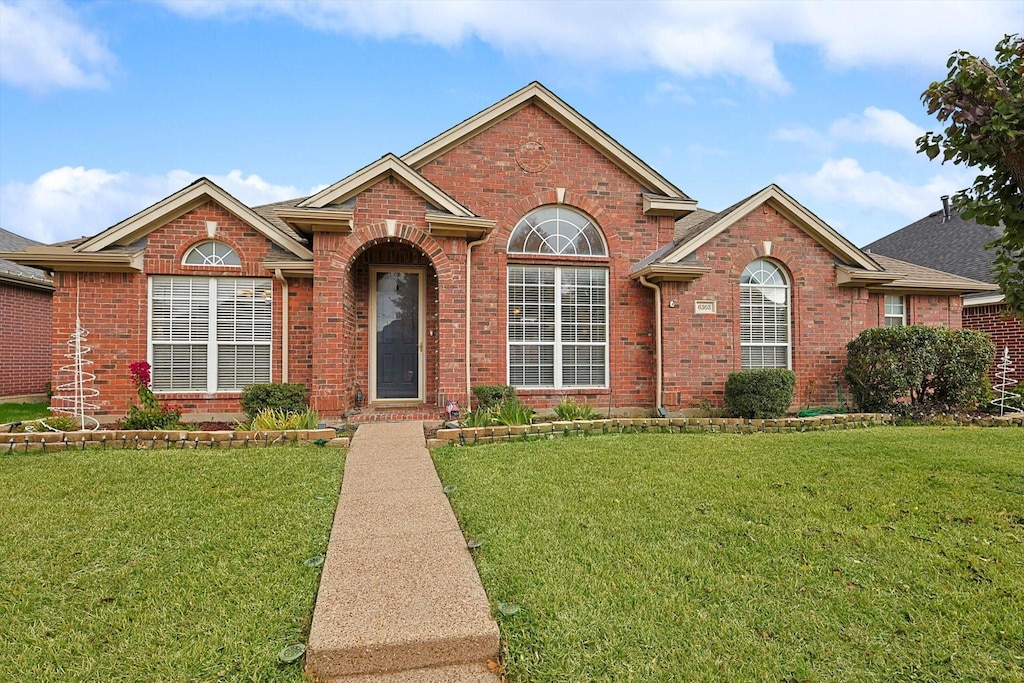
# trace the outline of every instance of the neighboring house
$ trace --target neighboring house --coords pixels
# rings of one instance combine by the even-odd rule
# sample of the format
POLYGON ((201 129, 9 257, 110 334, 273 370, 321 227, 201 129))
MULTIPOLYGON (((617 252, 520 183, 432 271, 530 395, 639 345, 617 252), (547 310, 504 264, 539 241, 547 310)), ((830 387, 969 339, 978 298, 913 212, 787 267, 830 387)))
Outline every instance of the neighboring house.
MULTIPOLYGON (((873 254, 881 254, 988 283, 995 283, 992 271, 995 255, 984 247, 1002 234, 1001 229, 962 219, 954 208, 950 206, 948 196, 943 196, 943 208, 866 246, 866 250, 873 254)), ((1002 294, 997 291, 972 293, 963 295, 962 326, 990 333, 998 349, 997 363, 1001 358, 1004 349, 1009 348, 1016 371, 1014 377, 1018 382, 1024 382, 1024 324, 1020 319, 1007 315, 1002 294)), ((996 369, 994 364, 990 374, 994 381, 996 369)))
POLYGON ((311 196, 250 209, 205 177, 93 237, 62 247, 36 247, 10 258, 56 271, 56 337, 70 334, 77 310, 89 330, 100 402, 106 415, 122 415, 134 395, 127 366, 140 358, 153 363, 153 388, 161 398, 193 412, 238 411, 239 390, 251 382, 290 381, 308 385, 313 407, 332 418, 362 407, 364 420, 380 415, 437 416, 450 398, 466 406, 474 384, 514 384, 526 404, 546 408, 568 395, 616 412, 687 409, 705 400, 720 405, 727 374, 742 368, 791 367, 797 374, 797 403, 835 403, 847 343, 863 329, 886 322, 886 295, 902 306, 904 321, 959 326, 961 294, 989 289, 990 285, 865 254, 773 184, 718 214, 698 210, 697 202, 541 85, 535 82, 400 157, 389 154, 311 196))
MULTIPOLYGON (((38 400, 46 395, 51 375, 51 327, 53 286, 51 280, 44 271, 6 260, 0 259, 0 401, 38 400)), ((0 252, 14 252, 41 244, 0 228, 0 252)))

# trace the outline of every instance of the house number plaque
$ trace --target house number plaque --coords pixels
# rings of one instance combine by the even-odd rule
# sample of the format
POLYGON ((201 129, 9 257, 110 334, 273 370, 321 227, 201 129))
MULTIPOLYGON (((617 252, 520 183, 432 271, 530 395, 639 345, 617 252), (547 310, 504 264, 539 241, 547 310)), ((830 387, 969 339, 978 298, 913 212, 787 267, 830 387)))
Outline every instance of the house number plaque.
POLYGON ((695 314, 700 315, 712 315, 717 314, 717 301, 713 300, 699 300, 695 302, 695 314))

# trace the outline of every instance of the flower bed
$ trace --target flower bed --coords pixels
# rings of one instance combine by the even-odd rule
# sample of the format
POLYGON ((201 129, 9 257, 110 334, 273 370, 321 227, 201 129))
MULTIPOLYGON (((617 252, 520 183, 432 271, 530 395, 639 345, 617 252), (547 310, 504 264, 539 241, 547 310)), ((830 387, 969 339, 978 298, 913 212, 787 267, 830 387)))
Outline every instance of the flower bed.
POLYGON ((254 431, 116 430, 79 431, 71 432, 38 432, 15 434, 0 434, 0 453, 22 452, 30 450, 54 450, 98 448, 125 448, 143 450, 163 450, 193 448, 228 449, 297 444, 309 444, 339 446, 347 446, 348 438, 337 439, 335 429, 316 429, 314 430, 254 431))
MULTIPOLYGON (((566 422, 559 421, 517 426, 495 426, 471 428, 441 429, 427 442, 430 447, 459 443, 465 445, 497 441, 528 440, 566 436, 618 433, 657 432, 667 433, 706 432, 740 433, 769 432, 774 433, 863 428, 874 425, 894 425, 894 416, 886 413, 857 413, 771 419, 709 418, 684 417, 672 418, 624 418, 566 422)), ((950 416, 946 424, 964 426, 1013 426, 1024 427, 1024 413, 1002 416, 950 416)))

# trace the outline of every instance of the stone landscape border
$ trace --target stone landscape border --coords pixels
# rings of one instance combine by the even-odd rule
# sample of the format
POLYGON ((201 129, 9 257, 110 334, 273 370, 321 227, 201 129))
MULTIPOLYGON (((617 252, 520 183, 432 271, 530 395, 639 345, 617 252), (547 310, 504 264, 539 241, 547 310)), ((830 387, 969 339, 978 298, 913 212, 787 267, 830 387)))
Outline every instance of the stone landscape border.
MULTIPOLYGON (((876 425, 893 425, 899 420, 892 415, 885 413, 855 413, 772 419, 710 418, 690 417, 660 418, 616 418, 581 421, 558 421, 528 425, 441 429, 427 444, 431 447, 455 444, 464 445, 493 442, 616 433, 698 433, 702 432, 725 433, 750 433, 759 432, 778 433, 863 428, 876 425)), ((943 426, 1024 427, 1024 413, 1002 416, 944 416, 929 423, 943 426)))
POLYGON ((215 431, 155 430, 108 430, 60 432, 0 433, 0 454, 34 451, 86 450, 92 448, 112 449, 153 450, 196 449, 229 449, 306 444, 348 447, 349 438, 338 438, 334 428, 305 430, 215 431))

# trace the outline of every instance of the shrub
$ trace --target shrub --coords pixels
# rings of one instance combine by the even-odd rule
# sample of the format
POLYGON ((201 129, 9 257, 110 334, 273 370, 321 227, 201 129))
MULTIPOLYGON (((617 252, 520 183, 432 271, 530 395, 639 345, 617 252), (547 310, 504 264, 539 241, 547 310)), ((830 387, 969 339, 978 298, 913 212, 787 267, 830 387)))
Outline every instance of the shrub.
POLYGON ((242 409, 251 420, 255 419, 259 414, 268 409, 290 413, 301 413, 307 410, 306 389, 305 385, 296 383, 274 383, 270 384, 254 384, 247 387, 242 391, 240 401, 242 409))
POLYGON ((732 416, 747 418, 777 418, 785 415, 793 399, 795 387, 795 372, 784 369, 746 370, 730 374, 725 385, 725 404, 728 411, 732 416))
POLYGON ((559 420, 569 421, 578 420, 588 420, 599 419, 600 415, 596 413, 593 407, 585 401, 577 402, 575 398, 571 397, 563 397, 559 404, 555 408, 555 413, 559 420))
POLYGON ((130 371, 141 405, 131 404, 126 417, 118 421, 118 427, 122 429, 143 430, 166 429, 176 429, 179 425, 182 409, 171 406, 160 406, 150 387, 150 366, 145 360, 130 364, 130 371))
POLYGON ((490 409, 508 400, 516 398, 516 392, 514 387, 507 385, 478 385, 473 387, 473 392, 477 400, 477 409, 490 409))
POLYGON ((976 331, 915 325, 895 327, 883 327, 866 330, 847 345, 847 365, 844 373, 854 398, 861 410, 872 412, 919 412, 920 408, 947 410, 973 409, 987 397, 987 371, 994 357, 994 347, 986 334, 976 331))
POLYGON ((300 412, 290 412, 268 408, 262 411, 248 423, 238 423, 238 428, 248 430, 284 430, 315 429, 320 421, 319 413, 311 409, 306 409, 300 412))

